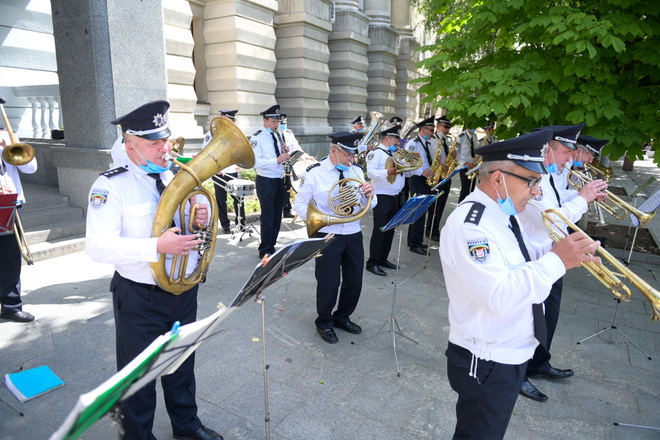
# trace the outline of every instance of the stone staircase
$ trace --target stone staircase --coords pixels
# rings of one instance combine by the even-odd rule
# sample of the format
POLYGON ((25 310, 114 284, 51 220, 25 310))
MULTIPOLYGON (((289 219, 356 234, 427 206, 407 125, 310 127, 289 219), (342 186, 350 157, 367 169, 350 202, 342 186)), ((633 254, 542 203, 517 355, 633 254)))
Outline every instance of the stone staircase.
POLYGON ((23 184, 27 203, 22 207, 21 219, 33 258, 35 262, 59 256, 84 250, 85 220, 83 209, 70 206, 68 197, 60 195, 58 188, 28 184, 23 184))

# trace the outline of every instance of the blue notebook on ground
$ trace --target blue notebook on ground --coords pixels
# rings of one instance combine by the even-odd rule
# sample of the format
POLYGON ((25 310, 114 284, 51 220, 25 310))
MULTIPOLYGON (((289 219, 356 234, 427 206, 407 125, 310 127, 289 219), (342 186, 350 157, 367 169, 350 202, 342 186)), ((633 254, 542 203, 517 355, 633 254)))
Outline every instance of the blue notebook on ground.
POLYGON ((35 368, 5 375, 5 383, 7 387, 16 397, 22 403, 46 393, 65 384, 58 376, 56 376, 48 366, 41 366, 35 368))

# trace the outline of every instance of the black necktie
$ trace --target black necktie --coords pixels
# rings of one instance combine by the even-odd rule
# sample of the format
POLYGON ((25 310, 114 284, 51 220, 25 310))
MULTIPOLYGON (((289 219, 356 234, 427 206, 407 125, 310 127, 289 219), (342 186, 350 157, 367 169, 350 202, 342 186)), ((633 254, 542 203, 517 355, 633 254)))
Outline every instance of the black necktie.
POLYGON ((344 179, 345 178, 343 172, 343 170, 338 170, 339 172, 339 179, 340 181, 344 179))
POLYGON ((161 196, 166 187, 160 177, 160 173, 149 173, 148 176, 156 180, 156 188, 161 196))
POLYGON ((448 156, 449 152, 449 146, 447 145, 446 138, 443 137, 442 139, 443 149, 444 147, 445 156, 448 156))
MULTIPOLYGON (((428 141, 422 141, 422 144, 424 148, 427 158, 429 165, 433 164, 432 163, 432 161, 429 149, 428 141)), ((421 141, 421 138, 420 139, 421 141)))
POLYGON ((552 175, 549 176, 550 183, 555 194, 556 198, 558 202, 558 206, 561 208, 562 207, 560 198, 554 182, 552 175))
POLYGON ((468 137, 469 143, 470 141, 470 147, 471 155, 474 159, 475 155, 474 148, 474 144, 471 138, 468 137))
MULTIPOLYGON (((547 329, 542 304, 532 304, 532 308, 534 321, 534 334, 539 343, 545 347, 547 339, 547 329)), ((524 257, 527 262, 531 261, 531 259, 522 237, 521 231, 515 216, 510 216, 510 227, 514 234, 524 257)))
POLYGON ((276 139, 275 133, 271 133, 272 138, 276 155, 276 157, 279 157, 280 153, 278 146, 277 137, 276 139))

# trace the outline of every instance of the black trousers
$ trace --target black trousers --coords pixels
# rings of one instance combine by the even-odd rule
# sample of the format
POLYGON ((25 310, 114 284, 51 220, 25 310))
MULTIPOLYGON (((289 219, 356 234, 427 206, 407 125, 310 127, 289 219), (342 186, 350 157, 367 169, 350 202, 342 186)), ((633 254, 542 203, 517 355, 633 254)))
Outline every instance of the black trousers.
MULTIPOLYGON (((413 247, 420 246, 423 242, 423 236, 425 228, 425 222, 428 214, 426 213, 421 216, 413 223, 409 226, 408 233, 408 246, 413 247)), ((416 195, 429 194, 432 192, 426 182, 426 178, 419 176, 413 176, 408 179, 410 196, 416 195)), ((432 211, 432 207, 428 209, 432 211)))
POLYGON ((275 248, 281 225, 283 205, 285 196, 284 178, 269 178, 258 175, 256 179, 256 189, 261 208, 261 241, 258 248, 260 254, 274 254, 275 248))
POLYGON ((428 218, 425 230, 427 236, 439 235, 439 227, 442 220, 443 213, 449 194, 451 187, 451 179, 437 189, 438 193, 444 191, 444 193, 438 197, 433 207, 428 210, 428 218))
POLYGON ((546 347, 539 345, 536 349, 533 357, 529 362, 526 375, 530 376, 548 371, 551 367, 550 361, 551 357, 550 350, 551 343, 557 326, 560 309, 561 300, 563 285, 563 278, 561 278, 553 284, 549 295, 544 302, 545 310, 545 316, 547 332, 547 342, 546 347))
POLYGON ((399 196, 383 195, 377 195, 378 201, 377 205, 373 209, 373 218, 374 226, 370 242, 369 250, 370 250, 367 266, 376 265, 383 263, 388 259, 395 231, 395 229, 391 229, 385 232, 381 231, 381 227, 385 226, 394 216, 400 208, 399 203, 399 196))
MULTIPOLYGON (((333 241, 324 250, 321 256, 315 259, 315 277, 317 281, 317 312, 318 316, 315 321, 317 328, 323 329, 332 328, 335 321, 344 323, 348 322, 351 314, 355 311, 361 294, 364 258, 363 241, 362 232, 348 235, 335 235, 333 241), (332 313, 336 305, 336 311, 332 313)), ((328 234, 318 232, 315 237, 324 237, 328 234)))
POLYGON ((461 188, 459 196, 458 203, 462 202, 471 192, 473 190, 472 186, 472 182, 467 176, 467 170, 463 169, 459 173, 461 184, 461 188))
MULTIPOLYGON (((21 289, 21 284, 20 280, 22 264, 22 255, 15 234, 6 234, 0 236, 0 298, 1 310, 8 313, 12 313, 22 310, 21 289)), ((16 212, 20 213, 21 206, 18 206, 16 212)))
MULTIPOLYGON (((196 321, 197 299, 197 286, 179 295, 168 293, 156 286, 137 283, 122 277, 115 271, 110 288, 113 294, 113 306, 115 318, 117 369, 121 369, 139 354, 159 336, 168 332, 176 321, 183 325, 196 321)), ((165 403, 174 433, 178 435, 190 434, 202 426, 201 422, 197 416, 197 407, 195 399, 196 387, 194 372, 194 352, 179 368, 176 372, 161 378, 165 403)), ((123 425, 126 440, 150 440, 156 438, 151 434, 156 406, 156 388, 155 380, 122 403, 123 425)))
MULTIPOLYGON (((215 183, 215 196, 218 207, 218 217, 222 228, 226 229, 230 227, 230 222, 228 217, 227 204, 227 192, 224 187, 223 187, 215 183)), ((239 210, 240 208, 241 225, 245 226, 245 208, 238 198, 232 196, 233 201, 234 211, 236 213, 235 224, 238 224, 239 210)), ((238 177, 238 173, 225 173, 225 176, 215 176, 219 179, 226 182, 238 177)))
POLYGON ((476 377, 469 377, 472 355, 468 350, 449 342, 446 353, 448 379, 453 390, 458 393, 458 400, 456 406, 457 421, 453 439, 469 439, 473 440, 496 439, 503 439, 525 375, 527 363, 516 365, 510 365, 478 359, 477 363, 476 377))

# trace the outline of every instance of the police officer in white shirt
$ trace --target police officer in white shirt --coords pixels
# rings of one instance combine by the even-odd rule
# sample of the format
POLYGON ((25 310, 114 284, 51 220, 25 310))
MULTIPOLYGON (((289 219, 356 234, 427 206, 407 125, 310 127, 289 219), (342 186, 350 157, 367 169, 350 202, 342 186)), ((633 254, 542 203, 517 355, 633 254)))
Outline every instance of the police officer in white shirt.
MULTIPOLYGON (((414 195, 430 194, 431 190, 426 182, 427 178, 431 177, 435 174, 430 169, 433 159, 433 152, 431 149, 431 139, 434 134, 434 116, 417 123, 419 129, 418 134, 412 141, 406 143, 405 149, 419 154, 423 162, 422 166, 416 170, 404 174, 408 177, 409 194, 414 195)), ((425 221, 432 222, 434 211, 430 209, 409 226, 408 233, 408 244, 410 251, 422 255, 426 255, 427 249, 427 245, 423 244, 423 236, 425 228, 425 221)))
MULTIPOLYGON (((300 151, 301 157, 304 158, 311 158, 302 152, 302 149, 292 130, 287 127, 288 115, 285 113, 280 113, 279 131, 283 137, 284 143, 289 154, 292 155, 296 151, 300 151)), ((289 161, 287 164, 287 172, 285 175, 285 188, 286 192, 283 210, 283 218, 294 218, 295 216, 292 212, 291 199, 292 191, 293 191, 291 182, 300 178, 300 176, 295 175, 295 171, 293 169, 293 161, 289 161)))
POLYGON ((476 156, 475 149, 479 147, 479 141, 473 129, 470 129, 464 126, 464 130, 458 135, 457 144, 458 155, 457 160, 460 167, 464 166, 468 168, 459 172, 459 175, 461 183, 461 189, 458 200, 459 204, 471 191, 472 187, 472 182, 467 176, 467 171, 473 168, 476 156))
MULTIPOLYGON (((359 325, 350 320, 351 315, 357 307, 362 287, 364 256, 363 239, 359 219, 353 221, 325 226, 316 233, 316 237, 323 237, 331 233, 336 237, 324 250, 321 256, 315 259, 316 266, 315 275, 317 282, 316 298, 318 315, 315 321, 316 328, 322 339, 330 344, 340 341, 332 327, 337 327, 354 334, 358 334, 362 331, 359 325), (333 312, 336 304, 337 309, 333 312)), ((339 132, 328 136, 332 139, 329 155, 320 162, 309 167, 301 179, 299 191, 296 197, 294 206, 297 213, 306 221, 309 203, 313 200, 320 211, 330 216, 336 217, 329 205, 328 194, 337 182, 346 178, 356 178, 363 182, 364 174, 361 168, 352 164, 358 151, 357 146, 362 137, 360 133, 339 132)), ((371 207, 376 206, 378 201, 371 183, 365 181, 361 186, 364 192, 361 202, 366 203, 365 197, 373 197, 371 207)), ((338 184, 333 191, 333 195, 339 187, 338 184)))
MULTIPOLYGON (((533 202, 542 210, 553 209, 558 211, 575 224, 587 210, 589 202, 606 197, 602 191, 608 186, 603 180, 596 180, 584 186, 578 196, 569 201, 562 199, 564 192, 559 189, 566 177, 556 177, 562 170, 576 148, 576 141, 584 124, 570 126, 564 125, 557 125, 542 127, 536 130, 550 131, 554 134, 544 157, 544 163, 548 173, 544 174, 539 185, 540 194, 536 195, 533 202)), ((550 349, 554 333, 557 325, 560 308, 563 279, 559 278, 553 285, 549 296, 544 302, 547 332, 547 344, 538 347, 533 358, 529 363, 527 373, 528 378, 542 378, 554 380, 570 378, 575 373, 570 369, 553 368, 550 363, 550 349)), ((548 232, 539 209, 531 207, 520 214, 520 219, 530 240, 540 242, 547 240, 548 232)), ((521 395, 536 401, 543 402, 548 400, 548 396, 538 390, 527 378, 521 387, 521 395)))
POLYGON ((351 121, 352 126, 351 133, 360 133, 364 132, 364 119, 362 114, 360 114, 351 121))
MULTIPOLYGON (((22 264, 22 255, 16 236, 10 232, 0 236, 0 303, 1 307, 0 318, 25 323, 33 321, 35 317, 30 313, 22 310, 23 304, 21 297, 21 284, 20 280, 22 264)), ((0 194, 17 194, 16 211, 20 217, 21 207, 25 202, 25 198, 20 178, 19 171, 26 174, 34 174, 37 170, 37 160, 35 156, 31 161, 23 165, 15 166, 7 163, 0 157, 0 194)), ((8 131, 0 128, 0 154, 12 144, 8 131)), ((5 104, 4 100, 0 98, 0 104, 5 104)))
MULTIPOLYGON (((162 100, 148 103, 111 122, 121 126, 128 163, 124 166, 104 172, 94 183, 89 194, 86 230, 86 252, 93 261, 115 265, 116 270, 109 287, 112 292, 116 334, 116 354, 118 371, 128 364, 158 337, 171 330, 177 320, 182 326, 196 321, 198 285, 176 296, 155 284, 149 263, 156 262, 161 254, 187 255, 189 259, 186 276, 197 266, 198 253, 192 249, 202 242, 197 236, 187 232, 188 217, 185 225, 179 224, 179 218, 175 215, 175 226, 158 237, 153 237, 151 232, 157 207, 161 194, 172 180, 171 162, 163 156, 171 153, 170 130, 164 117, 169 107, 169 102, 162 100)), ((197 413, 193 354, 173 373, 162 378, 163 394, 175 439, 217 440, 222 438, 218 433, 202 425, 197 413)), ((156 404, 155 380, 122 402, 124 439, 153 439, 152 429, 156 404)), ((197 197, 194 224, 208 225, 209 217, 207 202, 197 197)))
POLYGON ((256 184, 256 190, 261 208, 261 241, 258 248, 260 258, 274 253, 281 225, 284 201, 287 195, 284 184, 285 169, 283 163, 290 161, 290 154, 285 149, 285 143, 282 134, 278 129, 280 118, 280 105, 275 105, 260 113, 263 117, 264 127, 253 134, 250 139, 255 156, 255 168, 257 173, 256 184))
POLYGON ((599 245, 580 233, 570 235, 552 247, 550 238, 542 245, 528 241, 516 218, 526 208, 527 201, 539 193, 538 182, 544 172, 542 149, 552 138, 552 131, 539 131, 476 149, 483 159, 479 186, 449 216, 441 232, 440 254, 449 301, 450 334, 447 352, 447 373, 451 387, 459 394, 456 409, 457 421, 453 439, 503 438, 525 375, 526 365, 543 335, 544 324, 541 303, 548 295, 552 284, 570 268, 579 266, 582 261, 598 261, 590 253, 599 245))
MULTIPOLYGON (((451 120, 446 115, 435 119, 436 123, 436 129, 434 137, 431 140, 431 150, 434 158, 437 153, 437 148, 441 148, 440 153, 441 162, 445 167, 447 164, 447 156, 453 143, 453 138, 449 133, 452 126, 451 120)), ((435 213, 434 217, 431 221, 427 221, 425 229, 425 235, 434 241, 439 241, 439 228, 448 197, 451 189, 451 179, 448 179, 445 183, 437 188, 438 192, 445 192, 438 197, 431 211, 435 213)), ((457 153, 455 149, 451 159, 455 160, 457 153)))
POLYGON ((369 248, 369 257, 366 263, 366 270, 378 276, 385 276, 388 274, 381 268, 396 269, 396 265, 388 261, 395 230, 393 229, 383 232, 380 228, 386 225, 400 209, 399 196, 403 188, 405 181, 402 173, 398 174, 393 160, 390 167, 386 168, 387 159, 392 157, 397 148, 401 127, 396 125, 388 129, 381 131, 382 140, 379 146, 369 152, 366 159, 368 176, 371 180, 375 193, 378 197, 378 204, 373 210, 373 221, 374 225, 369 248), (396 176, 393 184, 387 180, 388 176, 396 176))

